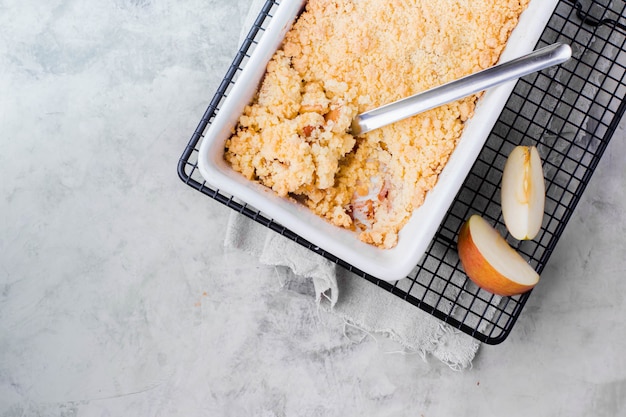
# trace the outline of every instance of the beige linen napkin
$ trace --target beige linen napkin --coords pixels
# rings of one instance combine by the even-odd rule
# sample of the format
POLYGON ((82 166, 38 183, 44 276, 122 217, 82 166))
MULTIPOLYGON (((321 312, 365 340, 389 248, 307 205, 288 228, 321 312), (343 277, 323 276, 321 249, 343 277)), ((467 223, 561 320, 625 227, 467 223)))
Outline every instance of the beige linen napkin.
POLYGON ((457 370, 469 367, 479 347, 479 342, 467 335, 451 327, 403 300, 296 243, 237 212, 233 211, 230 215, 225 240, 225 247, 243 250, 259 258, 260 263, 290 269, 299 279, 311 279, 314 285, 316 302, 322 307, 342 318, 345 322, 366 332, 381 334, 401 344, 407 351, 420 353, 423 358, 430 354, 457 370))
MULTIPOLYGON (((480 345, 478 341, 440 321, 400 298, 349 272, 343 268, 237 212, 233 212, 230 217, 224 246, 246 251, 259 258, 261 263, 289 269, 301 279, 311 279, 314 285, 317 303, 322 307, 342 318, 347 323, 370 333, 382 334, 398 342, 409 352, 418 352, 425 358, 430 354, 455 369, 460 370, 469 367, 480 345)), ((246 18, 241 38, 243 40, 252 26, 265 1, 261 0, 254 0, 246 18)))

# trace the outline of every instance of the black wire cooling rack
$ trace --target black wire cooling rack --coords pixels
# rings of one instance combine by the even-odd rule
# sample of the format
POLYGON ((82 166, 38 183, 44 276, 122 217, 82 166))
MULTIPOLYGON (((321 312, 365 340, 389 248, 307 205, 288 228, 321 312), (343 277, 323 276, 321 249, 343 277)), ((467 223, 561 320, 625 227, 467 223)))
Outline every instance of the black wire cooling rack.
POLYGON ((423 258, 408 277, 395 283, 389 283, 370 276, 308 242, 263 214, 206 185, 197 168, 198 147, 204 133, 255 48, 279 2, 267 0, 185 149, 178 164, 179 177, 189 186, 340 265, 353 273, 483 342, 490 344, 502 343, 510 333, 531 293, 510 297, 498 297, 480 289, 467 279, 460 264, 456 250, 456 237, 462 224, 471 214, 478 213, 490 221, 540 274, 543 270, 614 132, 625 110, 626 40, 625 1, 582 1, 560 0, 536 47, 559 42, 571 45, 574 57, 565 64, 525 77, 518 82, 471 171, 423 258), (544 164, 547 197, 543 227, 538 237, 531 241, 518 242, 507 235, 501 215, 499 196, 499 186, 504 163, 510 151, 519 144, 537 145, 544 164))

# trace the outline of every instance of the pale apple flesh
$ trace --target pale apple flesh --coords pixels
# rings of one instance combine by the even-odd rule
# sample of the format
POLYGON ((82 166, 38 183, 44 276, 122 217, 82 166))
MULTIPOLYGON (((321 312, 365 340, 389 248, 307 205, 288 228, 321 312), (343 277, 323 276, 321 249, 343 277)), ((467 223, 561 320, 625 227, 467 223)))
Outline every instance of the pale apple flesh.
POLYGON ((506 161, 503 173, 501 187, 501 205, 504 222, 510 234, 518 240, 530 240, 537 236, 541 228, 544 215, 545 197, 545 188, 543 170, 541 160, 536 146, 520 146, 513 149, 506 161))
POLYGON ((461 263, 468 277, 478 286, 494 294, 505 296, 510 296, 524 293, 533 288, 539 282, 539 275, 524 259, 516 250, 512 248, 496 229, 491 226, 488 222, 478 215, 472 215, 461 228, 458 239, 458 252, 461 263))

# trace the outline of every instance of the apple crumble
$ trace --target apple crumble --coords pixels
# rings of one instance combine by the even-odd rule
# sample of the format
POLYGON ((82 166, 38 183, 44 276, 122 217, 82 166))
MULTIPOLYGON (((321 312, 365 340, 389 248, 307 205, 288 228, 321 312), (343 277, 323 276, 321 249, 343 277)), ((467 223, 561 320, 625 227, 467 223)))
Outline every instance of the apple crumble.
POLYGON ((252 103, 247 106, 225 148, 225 161, 247 178, 265 185, 281 196, 292 198, 335 225, 357 231, 362 241, 384 248, 395 247, 400 230, 434 185, 461 135, 466 120, 472 116, 477 96, 472 96, 356 137, 350 134, 351 121, 358 114, 489 67, 496 63, 528 0, 309 0, 304 10, 269 63, 266 74, 252 103))

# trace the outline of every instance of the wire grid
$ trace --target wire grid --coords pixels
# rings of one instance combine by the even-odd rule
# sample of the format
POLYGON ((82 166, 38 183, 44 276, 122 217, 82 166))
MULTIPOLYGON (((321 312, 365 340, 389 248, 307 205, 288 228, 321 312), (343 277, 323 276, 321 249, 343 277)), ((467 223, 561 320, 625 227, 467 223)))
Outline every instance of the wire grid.
POLYGON ((609 2, 560 0, 536 47, 560 42, 572 45, 573 58, 565 64, 525 77, 518 82, 471 171, 423 258, 406 279, 391 283, 372 277, 310 243, 253 208, 207 186, 197 169, 197 153, 203 135, 254 49, 280 2, 267 0, 185 149, 178 164, 179 177, 189 186, 340 265, 348 270, 481 341, 490 344, 502 343, 510 333, 531 293, 508 297, 496 296, 477 287, 466 276, 459 261, 456 249, 456 237, 463 222, 473 213, 480 214, 499 230, 539 273, 543 270, 596 167, 625 110, 626 75, 626 27, 624 20, 625 2, 609 2), (536 145, 543 160, 546 183, 546 202, 544 222, 540 233, 534 240, 519 242, 508 235, 501 216, 499 193, 503 166, 510 151, 519 144, 536 145))

